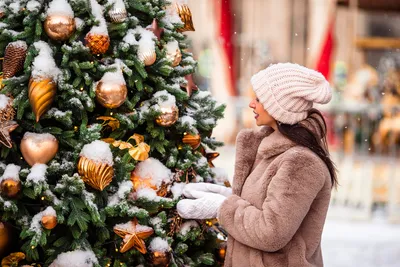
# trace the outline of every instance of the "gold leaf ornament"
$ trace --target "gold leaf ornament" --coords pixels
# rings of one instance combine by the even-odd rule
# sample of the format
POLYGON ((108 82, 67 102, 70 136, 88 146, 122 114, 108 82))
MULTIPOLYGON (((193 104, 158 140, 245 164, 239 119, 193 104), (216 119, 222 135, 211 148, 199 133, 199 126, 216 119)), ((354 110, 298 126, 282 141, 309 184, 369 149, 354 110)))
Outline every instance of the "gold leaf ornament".
POLYGON ((3 258, 1 262, 1 267, 11 267, 18 266, 18 263, 23 260, 25 259, 25 254, 21 252, 14 252, 16 253, 11 253, 11 254, 3 258))
POLYGON ((31 78, 29 84, 29 98, 31 106, 36 118, 37 123, 39 121, 41 116, 49 109, 54 100, 56 93, 57 88, 56 84, 52 79, 48 78, 43 78, 35 79, 31 78))
POLYGON ((109 116, 101 116, 96 118, 98 119, 96 120, 103 120, 104 122, 102 124, 103 128, 104 126, 108 126, 111 127, 111 130, 114 131, 120 127, 120 123, 119 120, 113 117, 109 116))

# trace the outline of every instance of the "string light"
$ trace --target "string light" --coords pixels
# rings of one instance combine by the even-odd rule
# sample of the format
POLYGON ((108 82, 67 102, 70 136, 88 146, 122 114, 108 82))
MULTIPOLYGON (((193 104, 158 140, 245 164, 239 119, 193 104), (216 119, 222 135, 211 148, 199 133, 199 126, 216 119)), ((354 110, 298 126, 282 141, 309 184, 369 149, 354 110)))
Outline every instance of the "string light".
POLYGON ((111 117, 113 114, 113 112, 110 112, 111 117))
POLYGON ((74 131, 77 132, 78 130, 78 126, 74 126, 74 131))
POLYGON ((115 250, 117 253, 119 251, 117 247, 115 250))
POLYGON ((31 246, 32 251, 34 248, 35 250, 35 246, 31 246))
POLYGON ((85 89, 82 87, 81 86, 80 91, 83 91, 85 89))
POLYGON ((42 201, 46 199, 45 198, 43 195, 41 198, 42 201))

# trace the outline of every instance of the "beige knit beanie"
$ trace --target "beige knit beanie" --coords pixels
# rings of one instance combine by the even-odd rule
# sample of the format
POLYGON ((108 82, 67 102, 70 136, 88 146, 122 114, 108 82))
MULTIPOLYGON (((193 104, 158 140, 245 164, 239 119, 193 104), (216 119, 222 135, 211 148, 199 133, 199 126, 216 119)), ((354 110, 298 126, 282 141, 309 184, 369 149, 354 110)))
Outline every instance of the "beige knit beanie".
POLYGON ((275 119, 279 122, 292 125, 301 121, 307 118, 308 112, 313 106, 313 103, 326 104, 331 100, 332 94, 329 83, 321 73, 296 64, 288 63, 281 63, 277 64, 273 64, 256 74, 251 79, 251 83, 254 91, 259 100, 263 105, 265 110, 275 119))

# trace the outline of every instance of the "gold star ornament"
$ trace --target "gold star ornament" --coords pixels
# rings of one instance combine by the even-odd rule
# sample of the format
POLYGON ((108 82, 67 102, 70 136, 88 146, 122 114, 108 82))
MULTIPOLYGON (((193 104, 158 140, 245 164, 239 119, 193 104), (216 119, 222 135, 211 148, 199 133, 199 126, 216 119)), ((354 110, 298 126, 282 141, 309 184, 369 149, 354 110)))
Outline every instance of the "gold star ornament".
POLYGON ((123 241, 120 248, 120 253, 124 253, 128 251, 133 248, 137 249, 137 250, 143 254, 146 254, 147 252, 146 246, 144 240, 151 236, 155 232, 151 227, 145 226, 138 224, 137 220, 135 217, 133 220, 128 222, 129 223, 114 225, 114 232, 121 237, 123 241))
POLYGON ((215 152, 209 152, 211 153, 206 153, 206 157, 209 165, 211 168, 215 167, 212 161, 217 158, 220 154, 221 153, 215 152))
POLYGON ((185 78, 187 82, 185 83, 187 84, 182 86, 186 89, 187 94, 189 97, 191 96, 193 91, 197 91, 198 89, 198 88, 193 79, 193 74, 188 74, 190 75, 186 75, 185 78))

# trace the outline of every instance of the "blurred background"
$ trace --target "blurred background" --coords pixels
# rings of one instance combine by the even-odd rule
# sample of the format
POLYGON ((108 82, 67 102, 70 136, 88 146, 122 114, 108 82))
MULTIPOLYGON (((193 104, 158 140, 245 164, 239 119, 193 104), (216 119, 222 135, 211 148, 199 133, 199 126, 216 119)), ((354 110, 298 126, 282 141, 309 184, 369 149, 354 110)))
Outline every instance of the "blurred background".
POLYGON ((250 76, 272 63, 289 61, 319 70, 330 81, 334 91, 334 97, 330 104, 319 108, 323 111, 329 126, 329 143, 331 153, 339 171, 339 187, 333 194, 327 222, 323 236, 323 250, 325 266, 331 267, 352 266, 400 267, 400 57, 400 0, 178 0, 188 4, 191 10, 196 31, 188 32, 194 56, 200 63, 195 79, 201 89, 210 91, 219 101, 227 104, 226 117, 213 132, 213 136, 225 142, 225 146, 218 151, 222 155, 213 163, 227 171, 229 179, 233 178, 234 156, 235 151, 234 142, 239 129, 255 127, 252 111, 247 107, 253 95, 250 85, 250 76))

